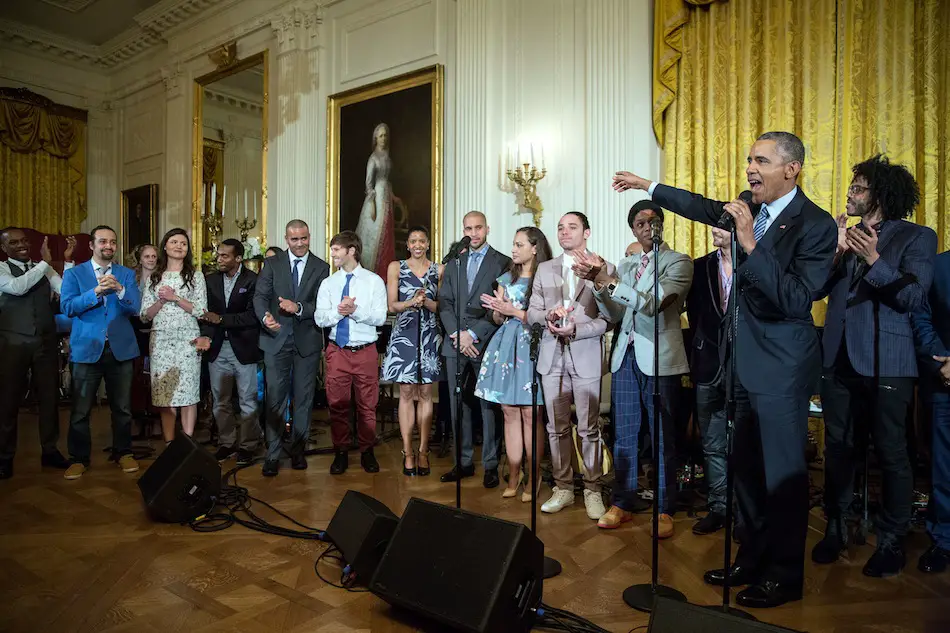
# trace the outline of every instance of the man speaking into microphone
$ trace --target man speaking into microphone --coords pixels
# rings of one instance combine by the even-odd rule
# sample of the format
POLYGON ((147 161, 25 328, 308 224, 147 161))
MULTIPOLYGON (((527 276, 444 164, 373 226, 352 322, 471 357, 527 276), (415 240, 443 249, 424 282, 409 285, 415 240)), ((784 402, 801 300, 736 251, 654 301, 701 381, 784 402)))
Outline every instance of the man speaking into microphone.
POLYGON ((806 197, 796 184, 806 156, 802 140, 789 132, 767 132, 758 138, 749 152, 746 173, 752 196, 752 206, 740 199, 726 203, 649 181, 624 170, 613 176, 614 190, 638 189, 648 191, 654 202, 681 216, 715 226, 725 213, 732 218, 739 247, 737 271, 738 291, 729 300, 739 302, 736 340, 726 343, 725 355, 736 353, 736 396, 738 407, 750 406, 753 415, 736 421, 734 448, 737 504, 745 530, 732 568, 707 572, 703 578, 708 584, 721 585, 727 572, 733 585, 751 585, 737 595, 737 604, 747 607, 774 607, 802 597, 808 506, 808 482, 805 453, 809 401, 821 372, 820 345, 811 314, 813 298, 828 278, 836 250, 837 236, 835 220, 806 197))

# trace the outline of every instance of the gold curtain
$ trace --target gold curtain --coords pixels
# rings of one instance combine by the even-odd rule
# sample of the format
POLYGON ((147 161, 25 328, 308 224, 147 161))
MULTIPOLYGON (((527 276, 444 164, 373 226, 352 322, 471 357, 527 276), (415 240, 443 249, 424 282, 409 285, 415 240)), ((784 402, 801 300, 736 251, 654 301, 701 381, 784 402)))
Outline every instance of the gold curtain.
POLYGON ((85 143, 85 112, 57 105, 42 97, 25 90, 0 89, 0 226, 29 227, 45 233, 76 234, 86 214, 85 143))
MULTIPOLYGON (((923 196, 915 220, 937 230, 941 251, 950 247, 950 227, 944 218, 950 204, 950 46, 950 2, 936 0, 732 0, 691 7, 686 0, 657 0, 655 18, 654 121, 658 140, 665 145, 663 182, 719 199, 730 199, 745 187, 745 155, 759 133, 769 130, 789 130, 799 135, 806 145, 806 159, 800 184, 811 199, 834 215, 843 212, 852 166, 877 152, 886 152, 892 160, 906 164, 919 182, 923 196)), ((671 247, 696 257, 712 249, 708 228, 676 217, 668 231, 671 247)))

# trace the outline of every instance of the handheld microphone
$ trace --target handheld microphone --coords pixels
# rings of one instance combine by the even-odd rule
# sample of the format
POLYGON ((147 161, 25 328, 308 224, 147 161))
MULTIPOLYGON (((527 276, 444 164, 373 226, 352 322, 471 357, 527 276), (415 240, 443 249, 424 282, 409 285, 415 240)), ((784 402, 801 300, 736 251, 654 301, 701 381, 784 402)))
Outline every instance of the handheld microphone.
POLYGON ((545 325, 538 323, 531 325, 530 354, 530 358, 532 362, 536 362, 538 360, 540 343, 545 325))
POLYGON ((462 253, 464 251, 468 248, 471 242, 471 237, 466 236, 457 242, 453 243, 447 255, 443 258, 441 263, 445 264, 455 259, 458 259, 462 253))
MULTIPOLYGON (((739 194, 738 198, 750 206, 753 218, 757 215, 757 214, 762 205, 754 205, 752 202, 752 191, 746 190, 739 194)), ((717 227, 723 229, 731 231, 735 228, 734 223, 734 218, 727 212, 724 211, 717 223, 717 227)))

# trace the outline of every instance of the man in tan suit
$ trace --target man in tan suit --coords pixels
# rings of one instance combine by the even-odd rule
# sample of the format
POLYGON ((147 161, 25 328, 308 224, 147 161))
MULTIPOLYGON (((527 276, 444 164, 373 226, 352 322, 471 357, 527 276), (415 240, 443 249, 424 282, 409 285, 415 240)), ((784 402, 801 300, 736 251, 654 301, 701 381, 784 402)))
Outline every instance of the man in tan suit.
POLYGON ((592 291, 593 283, 576 276, 571 270, 576 253, 586 253, 590 230, 589 220, 582 212, 571 212, 561 218, 558 225, 558 240, 564 251, 562 255, 540 264, 535 275, 527 317, 530 324, 544 324, 545 328, 539 353, 538 366, 548 414, 548 430, 555 483, 552 497, 542 505, 542 512, 555 513, 574 503, 572 457, 574 447, 571 430, 571 401, 575 403, 585 471, 584 501, 589 519, 598 520, 605 512, 601 491, 603 444, 599 419, 600 392, 602 375, 603 341, 608 322, 600 313, 592 291))

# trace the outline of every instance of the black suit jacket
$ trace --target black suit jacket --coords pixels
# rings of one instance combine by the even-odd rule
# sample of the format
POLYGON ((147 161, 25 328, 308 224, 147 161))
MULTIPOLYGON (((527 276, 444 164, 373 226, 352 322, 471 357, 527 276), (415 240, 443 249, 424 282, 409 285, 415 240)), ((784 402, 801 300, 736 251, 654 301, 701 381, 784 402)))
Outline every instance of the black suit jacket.
MULTIPOLYGON (((741 257, 738 270, 739 297, 731 297, 730 301, 740 301, 736 361, 739 380, 749 392, 768 395, 797 395, 814 390, 821 371, 821 349, 811 313, 813 301, 817 298, 831 271, 837 242, 837 228, 833 217, 815 204, 799 189, 797 195, 774 221, 751 255, 741 257)), ((721 216, 725 203, 659 184, 654 190, 653 201, 684 217, 715 226, 721 216)))
POLYGON ((483 293, 491 294, 497 278, 509 268, 512 260, 489 246, 470 290, 466 288, 467 282, 466 274, 468 263, 468 252, 462 255, 459 264, 462 279, 460 283, 456 270, 456 263, 452 260, 445 265, 442 284, 439 291, 439 316, 446 333, 443 342, 443 355, 453 357, 457 354, 452 340, 448 335, 457 331, 456 304, 461 300, 461 331, 471 329, 478 339, 477 349, 481 353, 498 326, 493 321, 481 304, 480 297, 483 293))
POLYGON ((687 296, 686 307, 692 338, 689 363, 692 381, 697 384, 708 384, 714 382, 719 375, 722 367, 720 357, 720 339, 724 317, 721 307, 721 296, 719 276, 718 250, 694 260, 693 282, 687 296))
POLYGON ((217 272, 206 275, 207 301, 208 310, 221 316, 221 324, 212 324, 205 321, 201 321, 201 334, 211 339, 211 348, 205 355, 209 362, 214 362, 218 355, 226 335, 239 362, 243 364, 258 363, 262 357, 259 346, 260 323, 255 314, 253 302, 258 274, 242 266, 230 296, 230 302, 226 303, 224 289, 224 272, 217 272))
POLYGON ((266 353, 277 354, 292 331, 296 348, 302 356, 309 356, 320 352, 323 348, 322 332, 315 326, 314 315, 317 292, 321 283, 329 276, 330 268, 326 262, 310 253, 304 270, 301 276, 296 298, 293 294, 289 250, 267 259, 258 278, 254 298, 254 309, 261 328, 259 347, 266 353), (278 306, 280 297, 298 302, 302 307, 301 315, 290 315, 279 312, 278 306), (276 333, 264 327, 262 321, 267 311, 280 323, 281 327, 276 333))

